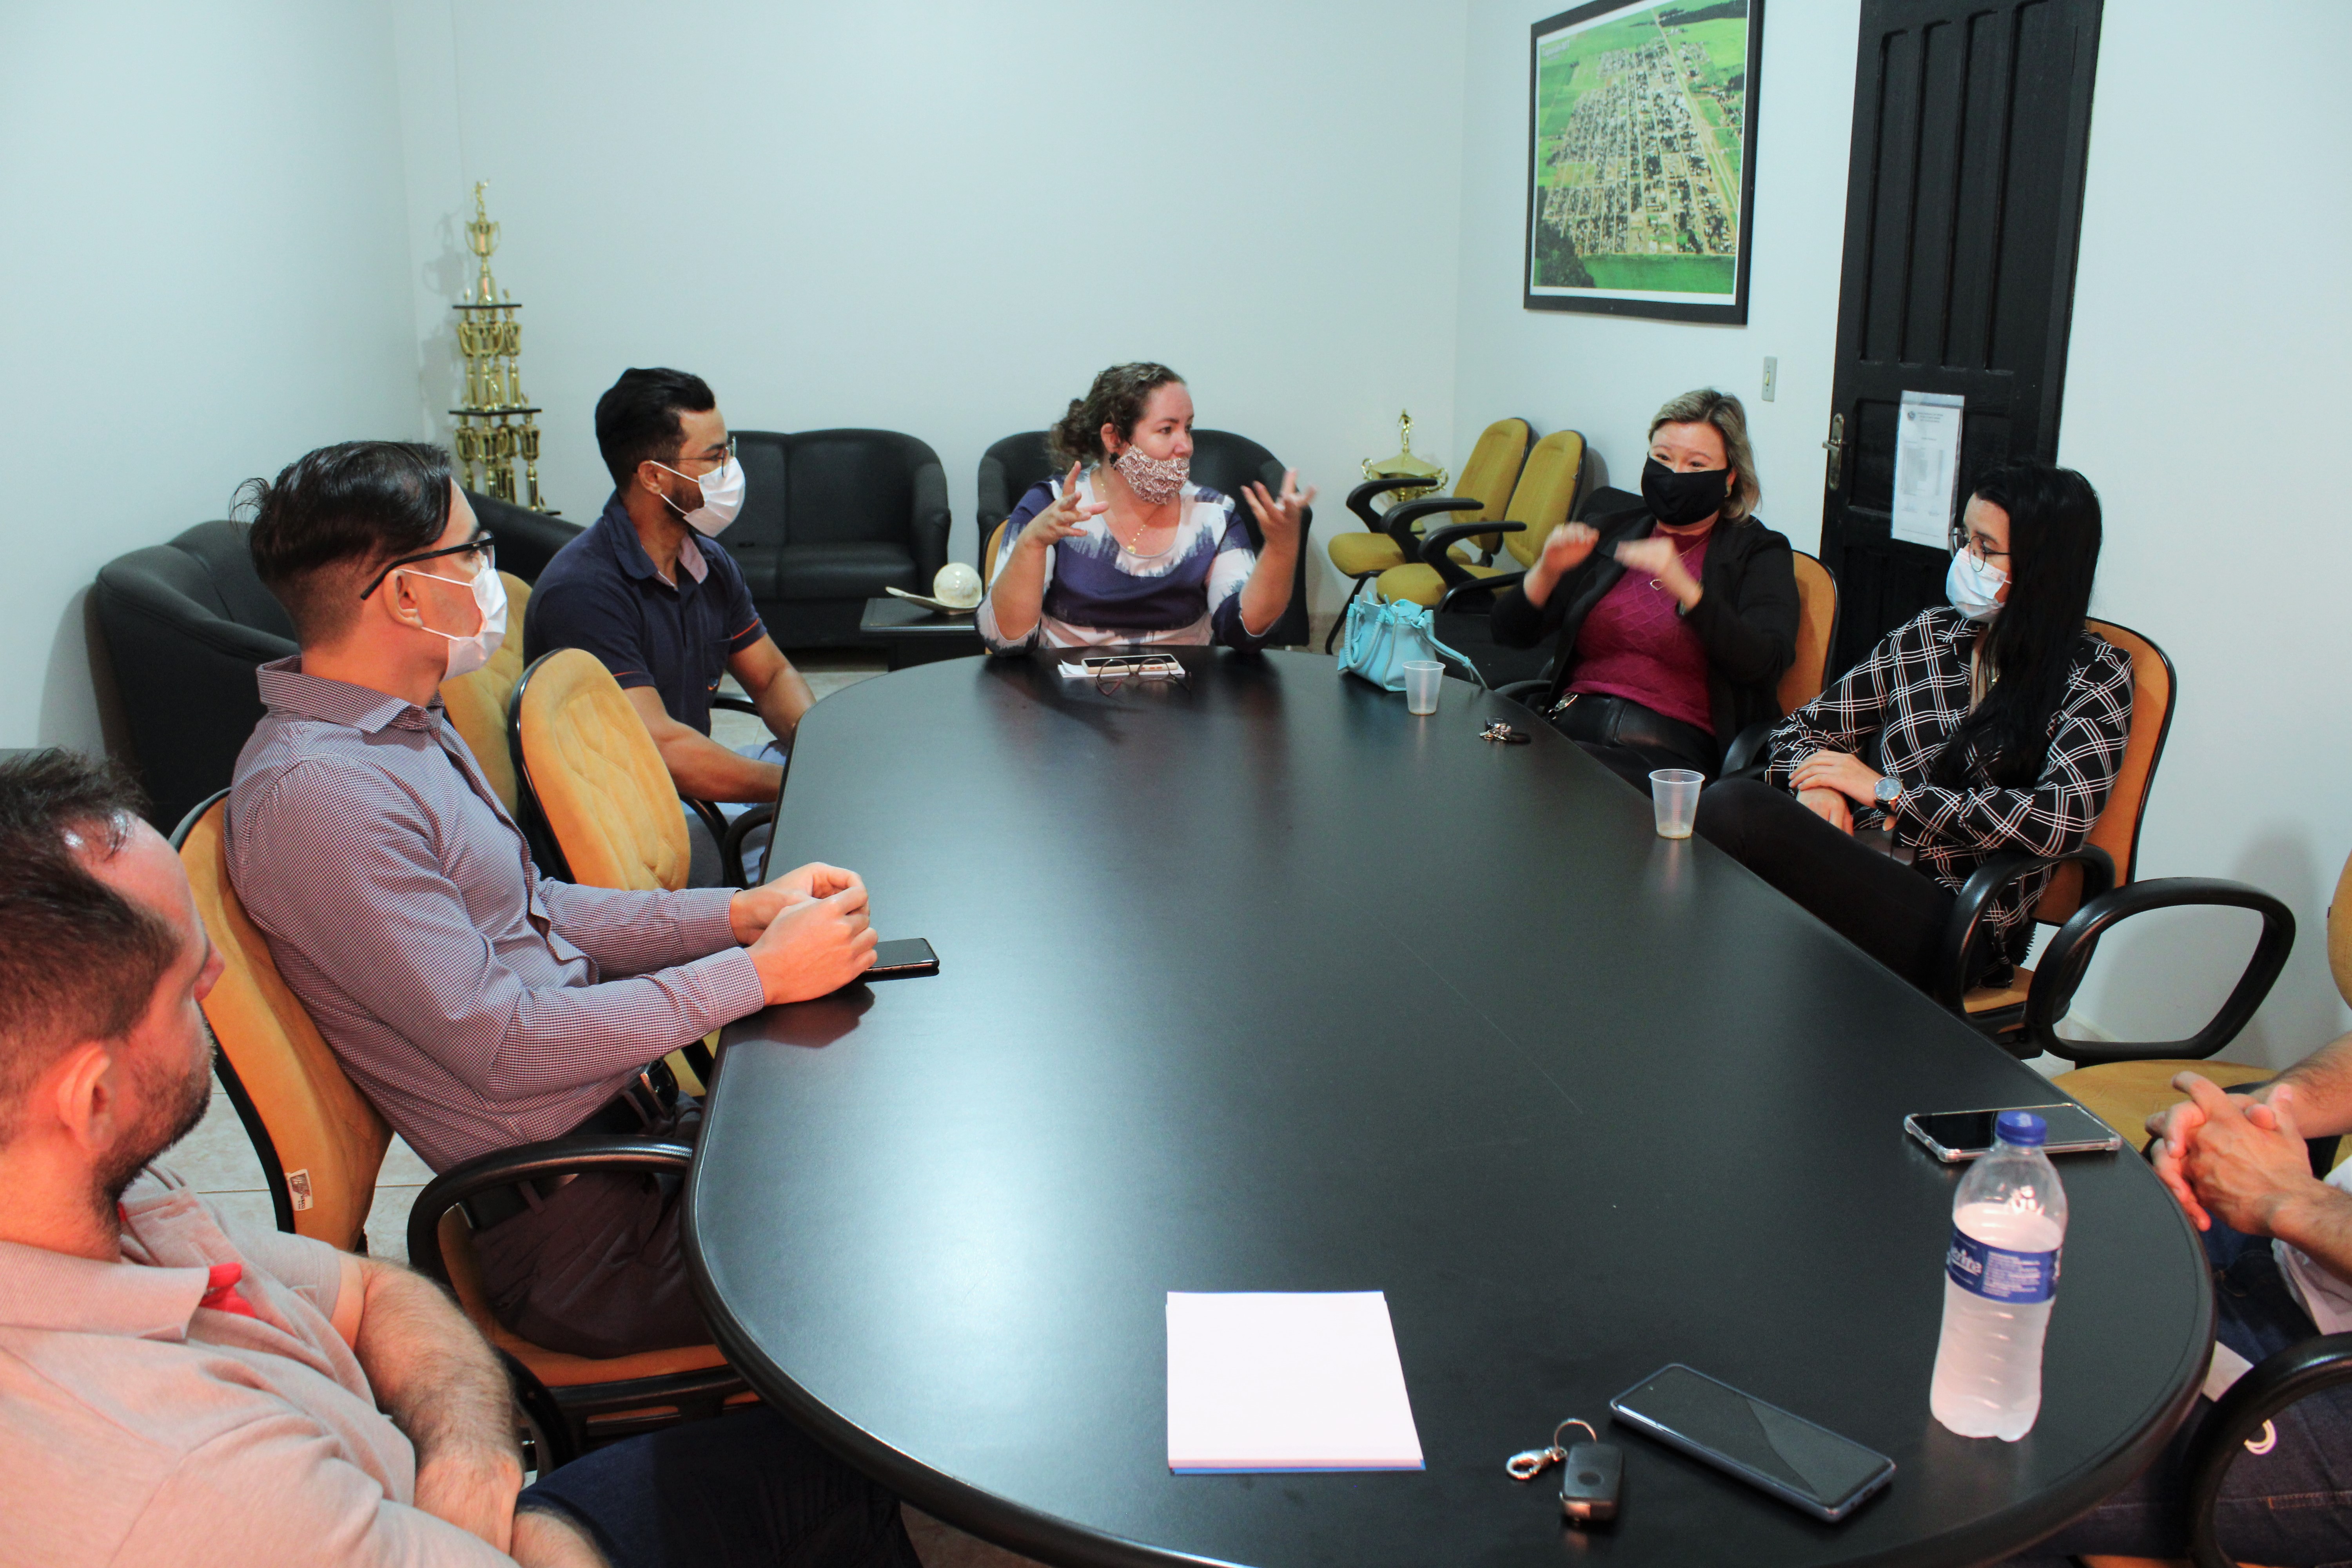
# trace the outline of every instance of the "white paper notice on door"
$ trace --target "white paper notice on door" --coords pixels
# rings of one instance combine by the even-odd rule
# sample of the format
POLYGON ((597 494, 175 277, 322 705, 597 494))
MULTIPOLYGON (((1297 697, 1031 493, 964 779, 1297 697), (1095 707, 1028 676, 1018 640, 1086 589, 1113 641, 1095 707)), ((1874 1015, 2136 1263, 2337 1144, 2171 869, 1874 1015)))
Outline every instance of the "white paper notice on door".
POLYGON ((1895 539, 1947 552, 1950 551, 1953 498, 1960 446, 1964 404, 1962 395, 1904 391, 1898 419, 1891 533, 1895 539))
POLYGON ((1167 1293, 1169 1466, 1175 1472, 1422 1469, 1423 1462, 1384 1295, 1378 1291, 1320 1293, 1167 1293))

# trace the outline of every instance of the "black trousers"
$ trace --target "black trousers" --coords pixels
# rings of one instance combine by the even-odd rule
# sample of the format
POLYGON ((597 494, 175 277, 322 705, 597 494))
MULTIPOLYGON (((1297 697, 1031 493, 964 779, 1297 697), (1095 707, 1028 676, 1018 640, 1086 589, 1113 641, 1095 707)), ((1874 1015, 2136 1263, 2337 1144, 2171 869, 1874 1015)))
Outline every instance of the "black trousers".
POLYGON ((1695 830, 1916 986, 1932 991, 1945 960, 1943 942, 1956 897, 1924 872, 1893 860, 1822 819, 1790 794, 1756 780, 1734 778, 1711 784, 1701 794, 1695 830))
MULTIPOLYGON (((475 1234, 474 1244, 491 1311, 514 1332, 543 1348, 598 1358, 709 1342, 711 1337, 692 1294, 682 1241, 683 1178, 625 1173, 581 1174, 543 1197, 539 1206, 475 1234)), ((650 1131, 690 1144, 698 1137, 700 1111, 691 1100, 681 1100, 682 1115, 650 1131)))
POLYGON ((677 1563, 713 1568, 921 1568, 892 1496, 818 1447, 769 1407, 759 1407, 689 1423, 604 1447, 551 1473, 521 1494, 517 1509, 553 1513, 591 1533, 614 1568, 664 1568, 677 1563))
POLYGON ((1688 769, 1712 777, 1717 766, 1712 738, 1698 727, 1670 719, 1628 699, 1587 693, 1577 697, 1550 719, 1555 727, 1647 798, 1652 793, 1649 773, 1663 769, 1688 769))

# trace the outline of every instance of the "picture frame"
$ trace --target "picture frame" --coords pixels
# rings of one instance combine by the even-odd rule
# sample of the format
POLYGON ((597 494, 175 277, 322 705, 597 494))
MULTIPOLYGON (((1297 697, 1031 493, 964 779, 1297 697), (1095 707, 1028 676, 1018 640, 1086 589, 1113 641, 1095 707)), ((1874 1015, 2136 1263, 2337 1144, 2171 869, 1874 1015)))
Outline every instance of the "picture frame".
POLYGON ((1756 122, 1765 0, 1594 0, 1531 25, 1525 247, 1522 278, 1524 308, 1720 324, 1746 324, 1751 257, 1756 122))

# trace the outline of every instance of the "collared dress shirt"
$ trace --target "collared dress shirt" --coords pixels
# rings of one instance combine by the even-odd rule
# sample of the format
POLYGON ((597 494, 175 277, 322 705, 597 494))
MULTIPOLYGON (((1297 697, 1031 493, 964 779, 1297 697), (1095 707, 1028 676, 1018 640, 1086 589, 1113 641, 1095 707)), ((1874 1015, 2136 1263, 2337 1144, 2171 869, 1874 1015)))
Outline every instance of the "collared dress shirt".
MULTIPOLYGON (((1788 789, 1796 768, 1817 750, 1870 756, 1874 741, 1879 748, 1878 772, 1902 784, 1895 827, 1896 840, 1916 849, 1917 867, 1957 893, 1988 857, 2007 852, 2052 857, 2081 847, 2104 807, 2125 755, 2132 712, 2133 681, 2129 656, 2085 629, 2075 643, 2066 691, 2053 716, 2042 773, 2030 787, 2006 787, 1993 782, 1987 757, 1971 754, 1956 786, 1930 783, 1931 766, 1971 708, 1971 658, 1981 628, 1956 608, 1936 605, 1887 636, 1864 660, 1786 719, 1773 733, 1766 782, 1788 789)), ((2032 935, 2031 910, 2053 873, 2044 870, 2025 877, 1999 897, 1988 919, 2010 963, 2022 962, 2032 935)), ((1882 810, 1874 805, 1852 810, 1856 832, 1883 826, 1882 810)))
POLYGON ((341 1287, 341 1256, 323 1243, 273 1232, 231 1231, 173 1175, 151 1167, 123 1194, 122 1260, 111 1263, 0 1241, 0 1561, 67 1568, 134 1564, 228 1568, 320 1564, 488 1565, 510 1563, 479 1539, 414 1507, 415 1459, 411 1443, 377 1408, 365 1373, 331 1323, 341 1287))
POLYGON ((239 757, 228 808, 227 855, 231 880, 283 975, 360 1089, 436 1172, 484 1152, 564 1134, 602 1106, 643 1065, 763 1005, 762 982, 730 929, 728 889, 641 892, 589 889, 541 877, 521 836, 440 708, 302 673, 299 656, 262 666, 258 682, 268 710, 239 757))

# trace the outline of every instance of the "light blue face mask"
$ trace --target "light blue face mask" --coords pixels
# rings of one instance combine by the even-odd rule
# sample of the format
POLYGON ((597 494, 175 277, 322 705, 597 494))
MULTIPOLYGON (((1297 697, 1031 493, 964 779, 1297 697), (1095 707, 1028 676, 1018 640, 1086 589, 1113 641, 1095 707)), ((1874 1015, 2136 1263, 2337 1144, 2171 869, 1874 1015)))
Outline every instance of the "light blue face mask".
POLYGON ((2010 581, 2003 570, 1976 560, 1966 548, 1956 552, 1947 578, 1948 601, 1972 620, 1981 622, 1992 618, 2001 607, 1996 595, 2010 581))

